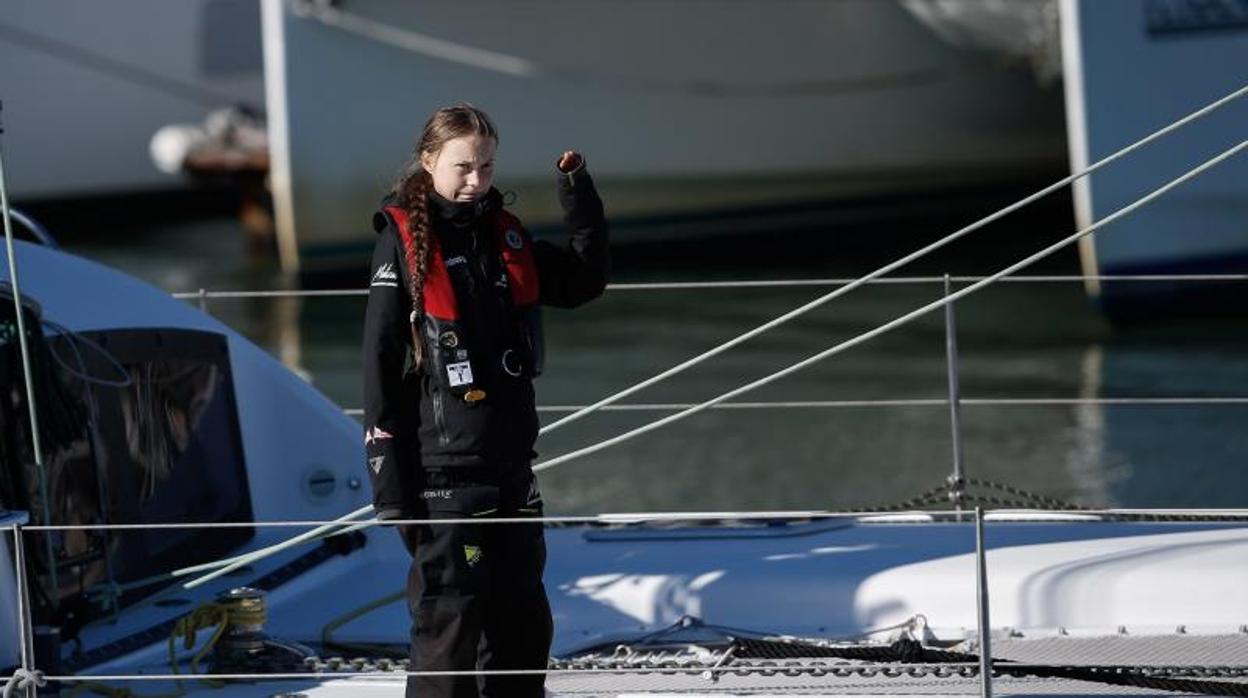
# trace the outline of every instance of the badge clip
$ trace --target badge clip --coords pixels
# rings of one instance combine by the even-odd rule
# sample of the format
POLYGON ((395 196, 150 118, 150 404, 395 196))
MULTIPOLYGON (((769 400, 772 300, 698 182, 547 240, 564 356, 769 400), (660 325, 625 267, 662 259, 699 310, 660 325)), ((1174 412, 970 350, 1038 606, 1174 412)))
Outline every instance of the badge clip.
POLYGON ((479 389, 473 389, 464 394, 463 398, 466 402, 475 403, 485 399, 486 395, 486 391, 479 389))

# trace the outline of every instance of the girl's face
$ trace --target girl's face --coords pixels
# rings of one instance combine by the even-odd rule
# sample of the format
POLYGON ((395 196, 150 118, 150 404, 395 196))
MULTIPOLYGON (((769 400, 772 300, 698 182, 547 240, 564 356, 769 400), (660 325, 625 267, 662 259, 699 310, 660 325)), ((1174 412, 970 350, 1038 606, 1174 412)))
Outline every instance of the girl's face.
POLYGON ((448 140, 437 153, 422 153, 421 158, 422 166, 431 176, 434 189, 438 194, 451 201, 472 201, 488 192, 492 183, 496 141, 492 138, 474 134, 448 140))

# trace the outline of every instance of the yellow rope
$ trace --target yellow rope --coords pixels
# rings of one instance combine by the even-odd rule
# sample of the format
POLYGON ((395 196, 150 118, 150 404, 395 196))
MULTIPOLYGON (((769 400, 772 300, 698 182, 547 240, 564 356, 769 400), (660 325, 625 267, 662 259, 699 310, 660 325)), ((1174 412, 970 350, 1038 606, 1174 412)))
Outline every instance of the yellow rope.
MULTIPOLYGON (((180 674, 177 656, 177 640, 181 637, 184 649, 188 651, 195 648, 195 642, 200 631, 209 628, 215 628, 208 640, 192 655, 190 663, 193 674, 202 674, 199 664, 215 646, 232 624, 247 625, 263 625, 267 616, 262 599, 244 599, 225 603, 215 602, 206 603, 177 621, 168 639, 168 659, 173 674, 180 674)), ((153 694, 140 694, 129 688, 112 686, 99 682, 88 682, 80 683, 64 693, 67 698, 72 698, 88 691, 107 698, 179 698, 186 693, 182 680, 176 679, 177 688, 173 693, 153 694)), ((200 679, 203 683, 216 689, 227 684, 222 681, 200 679)))
MULTIPOLYGON (((169 663, 174 674, 180 674, 176 649, 177 639, 182 638, 184 650, 193 650, 198 631, 215 626, 215 630, 203 647, 191 657, 192 674, 200 674, 199 661, 212 649, 228 627, 230 616, 230 610, 226 605, 213 602, 205 604, 197 608, 191 613, 178 620, 168 640, 169 663)), ((179 692, 184 691, 181 679, 176 679, 179 692)), ((221 682, 205 681, 208 685, 219 686, 221 682)))

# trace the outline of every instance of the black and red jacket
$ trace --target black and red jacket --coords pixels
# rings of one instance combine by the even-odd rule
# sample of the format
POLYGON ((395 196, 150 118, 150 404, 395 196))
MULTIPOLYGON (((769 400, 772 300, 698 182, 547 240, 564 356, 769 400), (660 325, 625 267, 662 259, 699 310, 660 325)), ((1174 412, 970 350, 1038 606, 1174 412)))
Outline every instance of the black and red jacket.
POLYGON ((571 309, 602 294, 609 269, 607 227, 601 201, 583 165, 572 173, 558 173, 558 194, 571 236, 566 246, 531 239, 515 217, 503 209, 501 197, 495 189, 474 203, 452 202, 431 193, 429 210, 434 234, 424 286, 424 314, 413 327, 409 279, 403 239, 408 231, 405 213, 388 198, 373 219, 378 236, 372 260, 363 349, 365 450, 378 518, 424 516, 419 495, 424 483, 424 468, 469 466, 524 467, 531 461, 538 428, 532 379, 541 372, 542 354, 540 304, 571 309), (424 344, 424 359, 420 371, 408 371, 413 337, 424 344))

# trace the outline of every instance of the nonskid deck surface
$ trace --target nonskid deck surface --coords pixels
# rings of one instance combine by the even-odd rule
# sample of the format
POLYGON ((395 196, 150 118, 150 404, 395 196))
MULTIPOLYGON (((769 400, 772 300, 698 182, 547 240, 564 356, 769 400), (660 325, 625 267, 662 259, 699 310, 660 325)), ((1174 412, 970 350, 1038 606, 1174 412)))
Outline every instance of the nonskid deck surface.
POLYGON ((1173 634, 1132 636, 1124 634, 1084 637, 1045 637, 1036 639, 994 638, 992 642, 992 655, 995 660, 1004 660, 1016 663, 1083 666, 1102 666, 1201 667, 1212 669, 1235 666, 1248 675, 1248 630, 1232 634, 1198 635, 1176 630, 1173 634))

